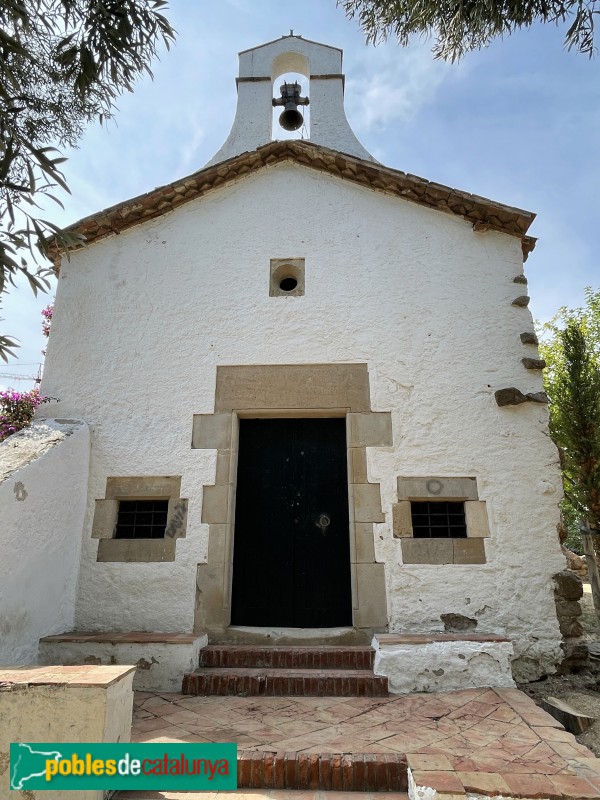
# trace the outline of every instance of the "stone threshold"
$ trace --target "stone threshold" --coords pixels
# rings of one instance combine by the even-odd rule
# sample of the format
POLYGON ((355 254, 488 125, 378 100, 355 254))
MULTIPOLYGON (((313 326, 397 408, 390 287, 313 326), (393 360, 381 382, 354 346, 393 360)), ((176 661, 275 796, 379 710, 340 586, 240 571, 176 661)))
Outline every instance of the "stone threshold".
POLYGON ((125 643, 149 643, 172 644, 193 644, 200 634, 182 633, 167 633, 138 631, 120 632, 108 631, 110 632, 75 631, 60 634, 47 636, 40 639, 41 642, 58 643, 125 643))

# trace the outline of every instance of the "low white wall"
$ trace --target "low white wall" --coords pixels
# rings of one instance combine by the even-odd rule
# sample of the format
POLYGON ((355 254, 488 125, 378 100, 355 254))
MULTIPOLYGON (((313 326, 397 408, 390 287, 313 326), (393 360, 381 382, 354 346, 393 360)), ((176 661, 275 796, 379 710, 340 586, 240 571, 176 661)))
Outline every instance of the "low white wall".
POLYGON ((0 444, 0 664, 11 665, 32 664, 37 662, 38 641, 42 636, 72 630, 82 531, 87 495, 90 443, 89 429, 84 422, 44 420, 35 422, 31 428, 15 434, 0 444))

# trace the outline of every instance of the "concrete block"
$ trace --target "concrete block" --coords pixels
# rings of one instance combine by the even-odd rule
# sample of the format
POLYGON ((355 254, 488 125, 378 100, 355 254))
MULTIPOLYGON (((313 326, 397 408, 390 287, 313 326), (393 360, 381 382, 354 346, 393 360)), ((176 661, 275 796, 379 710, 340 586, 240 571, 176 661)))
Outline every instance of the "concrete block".
POLYGON ((467 532, 468 537, 490 537, 490 532, 486 505, 485 501, 468 501, 464 503, 467 532))

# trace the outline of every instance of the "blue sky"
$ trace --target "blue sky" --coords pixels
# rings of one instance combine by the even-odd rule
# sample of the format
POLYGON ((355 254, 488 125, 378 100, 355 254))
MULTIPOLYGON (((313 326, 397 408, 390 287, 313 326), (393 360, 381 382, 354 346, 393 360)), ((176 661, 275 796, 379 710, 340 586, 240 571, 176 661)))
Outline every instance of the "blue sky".
MULTIPOLYGON (((541 25, 492 45, 454 65, 433 60, 430 42, 416 41, 404 49, 392 41, 377 47, 366 46, 356 21, 347 20, 333 0, 209 0, 172 0, 168 15, 178 32, 176 45, 153 65, 155 80, 141 79, 134 93, 119 98, 117 117, 105 127, 91 126, 64 169, 72 194, 64 197, 65 211, 52 210, 52 220, 63 225, 201 168, 221 146, 229 131, 236 107, 237 52, 287 34, 292 27, 298 35, 343 48, 347 115, 358 138, 377 159, 391 167, 538 213, 530 232, 540 240, 526 264, 533 316, 545 321, 562 305, 581 306, 584 286, 600 287, 600 226, 596 193, 600 183, 600 61, 563 50, 564 29, 541 25)), ((42 359, 41 310, 52 298, 52 293, 35 300, 26 286, 4 296, 0 311, 2 332, 20 338, 18 358, 0 367, 0 385, 23 389, 31 385, 6 375, 34 375, 42 359)))

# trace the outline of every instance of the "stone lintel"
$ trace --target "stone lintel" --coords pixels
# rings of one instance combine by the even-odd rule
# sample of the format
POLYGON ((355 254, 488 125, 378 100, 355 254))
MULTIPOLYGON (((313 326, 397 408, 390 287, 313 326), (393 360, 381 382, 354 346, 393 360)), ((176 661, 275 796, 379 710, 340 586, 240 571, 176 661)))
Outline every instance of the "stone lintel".
POLYGON ((215 405, 216 412, 221 413, 244 409, 289 410, 331 409, 358 412, 370 412, 369 381, 367 364, 313 364, 309 365, 262 365, 218 366, 215 405))
POLYGON ((475 477, 407 477, 399 476, 397 480, 398 500, 429 500, 436 499, 448 501, 478 500, 477 482, 475 477))

